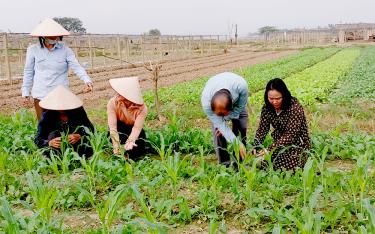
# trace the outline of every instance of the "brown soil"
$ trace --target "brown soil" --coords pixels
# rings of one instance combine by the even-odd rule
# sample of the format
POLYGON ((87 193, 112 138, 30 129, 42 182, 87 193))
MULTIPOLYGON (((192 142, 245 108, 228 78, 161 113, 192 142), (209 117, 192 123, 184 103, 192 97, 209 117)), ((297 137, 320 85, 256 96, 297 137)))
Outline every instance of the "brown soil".
MULTIPOLYGON (((169 61, 163 62, 163 66, 160 75, 159 83, 161 87, 175 84, 226 71, 230 71, 234 69, 261 63, 288 55, 296 51, 274 51, 260 52, 238 51, 234 51, 229 53, 174 61, 169 61)), ((89 73, 94 83, 94 93, 83 94, 83 83, 76 76, 70 76, 71 83, 70 86, 73 91, 83 98, 86 106, 94 108, 101 105, 103 100, 106 100, 114 94, 108 83, 108 79, 113 78, 131 76, 136 76, 140 77, 142 90, 150 90, 153 84, 148 80, 151 75, 144 67, 124 65, 110 68, 95 69, 89 73)), ((8 113, 18 110, 22 107, 20 94, 21 80, 16 80, 10 85, 4 83, 0 85, 0 108, 3 112, 8 113)))

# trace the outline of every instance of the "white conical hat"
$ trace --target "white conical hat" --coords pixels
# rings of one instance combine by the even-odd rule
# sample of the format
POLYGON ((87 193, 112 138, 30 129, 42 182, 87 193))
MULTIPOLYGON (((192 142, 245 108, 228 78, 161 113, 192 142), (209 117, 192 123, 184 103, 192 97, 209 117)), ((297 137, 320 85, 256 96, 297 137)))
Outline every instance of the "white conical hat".
POLYGON ((65 36, 70 34, 69 32, 58 23, 54 20, 50 18, 47 18, 38 25, 36 27, 30 34, 32 36, 44 37, 51 36, 65 36))
POLYGON ((73 93, 68 89, 61 85, 54 89, 40 101, 39 105, 44 109, 51 110, 70 110, 78 108, 82 106, 83 104, 82 100, 81 100, 73 93))
POLYGON ((139 82, 138 77, 126 77, 122 78, 110 79, 109 82, 113 89, 119 94, 128 100, 136 104, 143 104, 144 102, 142 96, 139 82))

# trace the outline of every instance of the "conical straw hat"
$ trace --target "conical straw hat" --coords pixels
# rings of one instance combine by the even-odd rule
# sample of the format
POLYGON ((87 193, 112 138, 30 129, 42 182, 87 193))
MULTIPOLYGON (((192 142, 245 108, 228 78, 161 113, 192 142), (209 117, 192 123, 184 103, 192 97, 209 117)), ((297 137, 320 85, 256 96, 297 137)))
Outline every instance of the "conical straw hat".
POLYGON ((32 36, 42 37, 53 36, 65 36, 70 34, 69 32, 58 23, 54 20, 50 18, 47 18, 38 25, 36 27, 30 34, 32 36))
POLYGON ((144 102, 142 96, 139 82, 138 77, 126 77, 122 78, 110 79, 109 82, 113 89, 119 94, 128 100, 136 104, 143 104, 144 102))
POLYGON ((52 110, 70 110, 78 108, 82 106, 83 104, 82 100, 81 100, 74 94, 68 89, 63 86, 60 85, 54 89, 46 96, 41 100, 39 104, 43 109, 52 110))

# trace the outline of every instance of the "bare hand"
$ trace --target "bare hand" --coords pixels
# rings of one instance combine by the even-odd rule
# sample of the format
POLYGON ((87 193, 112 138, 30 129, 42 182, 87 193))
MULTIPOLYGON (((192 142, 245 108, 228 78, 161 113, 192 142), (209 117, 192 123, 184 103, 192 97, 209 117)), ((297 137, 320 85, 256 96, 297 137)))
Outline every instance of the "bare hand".
POLYGON ((87 82, 89 83, 85 83, 84 91, 82 92, 87 93, 93 91, 93 83, 91 82, 87 82))
POLYGON ((68 141, 70 144, 74 144, 78 142, 81 138, 82 137, 78 134, 69 134, 68 137, 68 141))
POLYGON ((221 137, 222 135, 222 134, 216 127, 215 132, 215 137, 221 137))
POLYGON ((240 150, 240 155, 243 160, 245 159, 247 155, 246 154, 246 147, 242 144, 241 143, 240 150))
POLYGON ((58 138, 55 138, 49 141, 48 144, 49 146, 57 149, 60 148, 61 144, 61 137, 56 137, 58 138))
POLYGON ((31 102, 31 98, 28 96, 24 97, 22 97, 22 103, 24 107, 30 107, 32 103, 31 102))
POLYGON ((135 147, 136 147, 138 146, 134 143, 136 142, 130 141, 126 143, 124 147, 126 151, 127 149, 127 151, 131 150, 135 147))
POLYGON ((119 153, 119 149, 117 148, 113 148, 113 154, 118 155, 119 153))

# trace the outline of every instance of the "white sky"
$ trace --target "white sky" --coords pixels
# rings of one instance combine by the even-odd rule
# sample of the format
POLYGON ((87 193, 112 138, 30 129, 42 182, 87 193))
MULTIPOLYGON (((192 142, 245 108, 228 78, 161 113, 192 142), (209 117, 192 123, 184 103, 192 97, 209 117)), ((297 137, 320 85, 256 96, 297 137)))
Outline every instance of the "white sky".
POLYGON ((89 33, 114 33, 139 34, 147 31, 152 28, 157 28, 164 34, 186 35, 191 34, 227 34, 229 25, 237 23, 240 35, 246 35, 250 32, 256 32, 258 28, 268 25, 284 28, 328 26, 327 24, 364 22, 375 23, 375 0, 259 0, 255 1, 247 0, 187 0, 183 1, 178 0, 62 0, 0 0, 0 30, 16 32, 29 32, 42 20, 47 17, 63 16, 80 18, 89 33))

